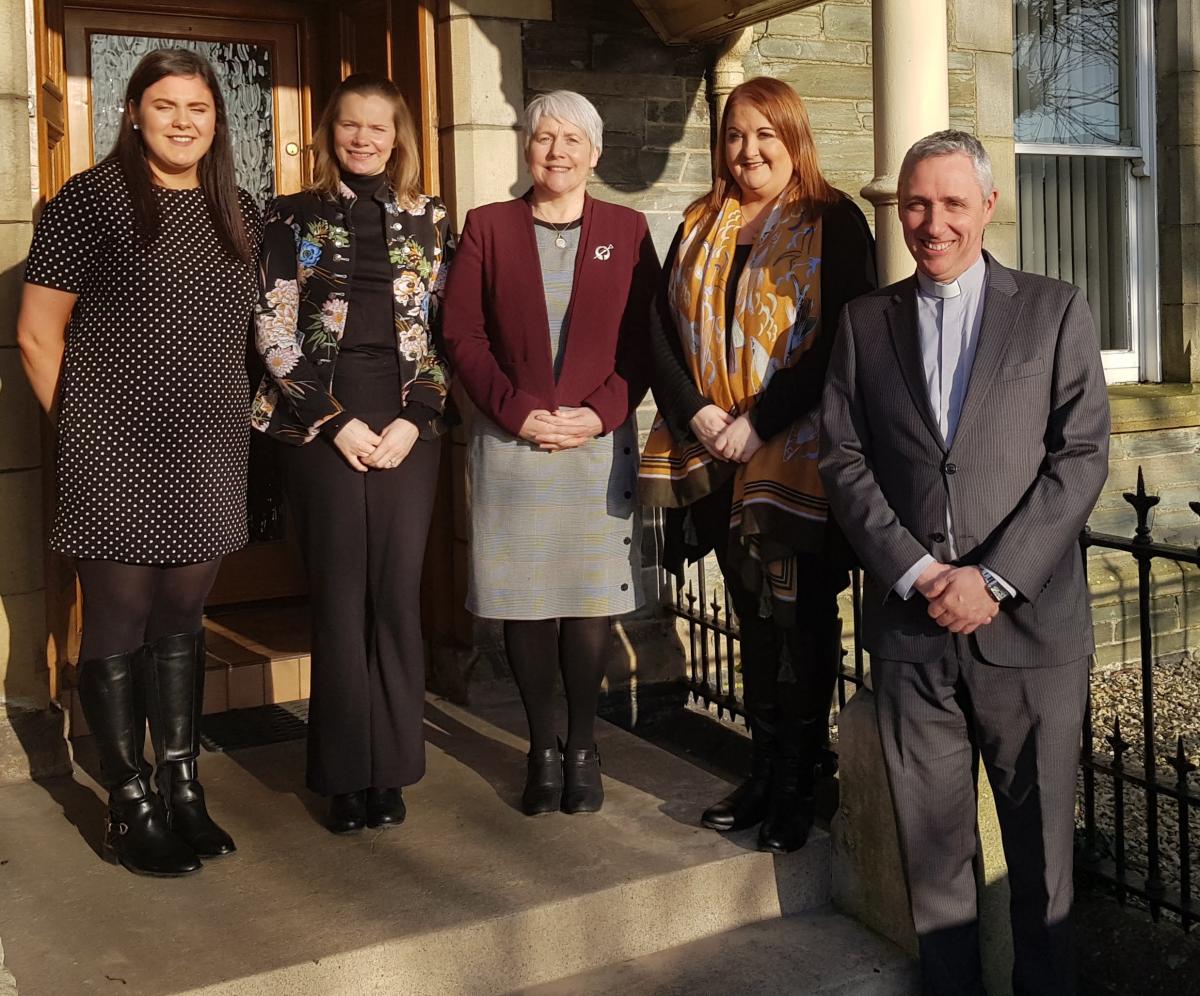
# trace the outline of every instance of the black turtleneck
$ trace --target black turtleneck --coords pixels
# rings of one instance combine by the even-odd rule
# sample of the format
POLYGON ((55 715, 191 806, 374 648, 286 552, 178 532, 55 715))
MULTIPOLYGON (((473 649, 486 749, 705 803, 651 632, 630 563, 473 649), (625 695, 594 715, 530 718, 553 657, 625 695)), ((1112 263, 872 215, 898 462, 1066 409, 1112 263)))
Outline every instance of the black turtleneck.
POLYGON ((388 185, 383 175, 359 176, 343 172, 340 178, 356 196, 346 218, 352 239, 354 258, 349 290, 347 322, 341 339, 333 385, 333 394, 346 411, 325 424, 322 430, 335 433, 351 418, 363 414, 400 413, 403 406, 393 309, 392 270, 388 255, 386 236, 388 185))

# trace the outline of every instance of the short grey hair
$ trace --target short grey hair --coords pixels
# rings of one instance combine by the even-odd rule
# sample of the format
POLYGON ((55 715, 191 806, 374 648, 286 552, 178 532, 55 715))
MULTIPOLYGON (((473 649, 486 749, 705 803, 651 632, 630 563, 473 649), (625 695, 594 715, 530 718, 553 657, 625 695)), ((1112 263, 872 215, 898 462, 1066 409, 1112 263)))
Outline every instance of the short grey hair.
POLYGON ((992 166, 989 155, 982 143, 975 137, 963 131, 950 129, 937 132, 922 138, 912 145, 905 155, 900 172, 900 182, 920 162, 931 158, 962 153, 971 160, 979 186, 985 200, 991 196, 994 186, 992 166))
POLYGON ((528 103, 522 115, 521 128, 524 148, 526 152, 542 118, 549 117, 574 125, 582 130, 597 153, 603 150, 603 122, 596 108, 587 98, 576 92, 567 90, 557 90, 536 96, 528 103))

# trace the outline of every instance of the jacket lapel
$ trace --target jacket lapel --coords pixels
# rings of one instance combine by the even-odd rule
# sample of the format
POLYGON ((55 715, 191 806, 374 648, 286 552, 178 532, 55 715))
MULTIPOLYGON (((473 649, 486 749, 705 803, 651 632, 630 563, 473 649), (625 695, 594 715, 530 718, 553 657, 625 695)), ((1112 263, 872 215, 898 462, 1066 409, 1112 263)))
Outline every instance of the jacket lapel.
POLYGON ((965 396, 954 439, 962 438, 964 431, 983 408, 986 397, 1002 364, 1018 322, 1022 304, 1017 292, 1017 285, 1010 272, 987 253, 987 289, 978 341, 965 396))
POLYGON ((945 450, 945 444, 930 405, 920 349, 916 311, 916 281, 914 276, 902 282, 885 311, 886 317, 901 371, 917 411, 930 433, 941 449, 945 450))

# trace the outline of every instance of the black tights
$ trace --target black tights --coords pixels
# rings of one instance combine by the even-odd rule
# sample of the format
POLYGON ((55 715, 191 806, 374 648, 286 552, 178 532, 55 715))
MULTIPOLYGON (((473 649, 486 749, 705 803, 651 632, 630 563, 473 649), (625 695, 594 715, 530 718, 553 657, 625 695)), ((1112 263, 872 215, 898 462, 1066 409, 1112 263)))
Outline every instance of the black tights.
POLYGON ((202 627, 203 608, 220 566, 220 557, 206 562, 177 566, 140 565, 101 560, 80 559, 76 566, 83 593, 83 619, 80 661, 127 653, 164 636, 197 631, 202 627))
POLYGON ((600 617, 505 621, 504 632, 506 652, 522 698, 530 728, 530 749, 536 751, 556 747, 555 713, 556 673, 561 672, 568 708, 568 728, 566 746, 570 749, 591 749, 595 743, 595 719, 611 634, 611 617, 600 617))

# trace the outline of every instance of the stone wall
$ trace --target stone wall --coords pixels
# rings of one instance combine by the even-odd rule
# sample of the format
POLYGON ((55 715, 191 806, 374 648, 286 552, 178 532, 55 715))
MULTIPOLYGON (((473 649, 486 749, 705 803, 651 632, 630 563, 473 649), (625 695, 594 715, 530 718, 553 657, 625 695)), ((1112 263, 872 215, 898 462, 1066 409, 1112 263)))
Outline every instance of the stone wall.
POLYGON ((711 183, 711 119, 704 77, 710 56, 701 46, 670 46, 659 41, 631 0, 575 0, 555 4, 553 21, 525 23, 523 39, 526 101, 538 93, 562 88, 581 92, 595 104, 604 122, 604 149, 590 190, 595 196, 634 207, 647 215, 660 256, 666 253, 683 207, 708 189, 711 183))
MULTIPOLYGON (((834 184, 857 198, 870 220, 874 211, 858 192, 874 177, 871 0, 834 0, 756 25, 754 44, 746 61, 747 75, 771 75, 791 83, 805 100, 824 172, 834 184)), ((1002 196, 988 234, 988 248, 1008 265, 1017 264, 1015 159, 1013 154, 1012 33, 1010 6, 993 0, 948 0, 950 125, 981 137, 993 158, 995 179, 1002 196)))
POLYGON ((35 188, 31 150, 30 60, 24 0, 0 0, 0 149, 4 150, 5 183, 0 188, 0 784, 62 769, 65 750, 58 714, 49 710, 43 533, 42 418, 22 370, 16 342, 16 317, 20 299, 23 263, 32 235, 32 209, 35 188))

